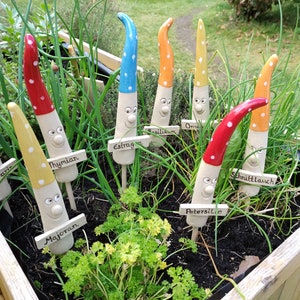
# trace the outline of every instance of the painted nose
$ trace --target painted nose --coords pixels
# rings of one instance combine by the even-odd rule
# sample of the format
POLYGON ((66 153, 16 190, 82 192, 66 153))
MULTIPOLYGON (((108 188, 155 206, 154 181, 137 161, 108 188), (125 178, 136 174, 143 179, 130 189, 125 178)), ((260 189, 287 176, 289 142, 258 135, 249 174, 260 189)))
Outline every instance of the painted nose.
POLYGON ((128 116, 128 122, 130 123, 134 123, 136 120, 136 116, 133 114, 132 114, 128 116))
POLYGON ((60 205, 56 205, 52 207, 51 210, 52 216, 55 218, 57 218, 61 216, 63 212, 62 206, 60 205))
POLYGON ((204 111, 204 107, 201 105, 199 104, 195 106, 195 109, 197 113, 203 113, 204 111))
POLYGON ((249 163, 253 166, 257 166, 258 164, 258 158, 256 154, 252 154, 249 158, 249 163))
POLYGON ((58 146, 62 145, 64 142, 64 137, 62 135, 58 134, 56 135, 55 136, 53 140, 54 144, 58 146))
POLYGON ((214 192, 214 187, 210 185, 204 188, 204 194, 208 196, 211 196, 214 192))
POLYGON ((161 111, 163 115, 167 115, 168 114, 170 110, 169 106, 163 106, 161 111))

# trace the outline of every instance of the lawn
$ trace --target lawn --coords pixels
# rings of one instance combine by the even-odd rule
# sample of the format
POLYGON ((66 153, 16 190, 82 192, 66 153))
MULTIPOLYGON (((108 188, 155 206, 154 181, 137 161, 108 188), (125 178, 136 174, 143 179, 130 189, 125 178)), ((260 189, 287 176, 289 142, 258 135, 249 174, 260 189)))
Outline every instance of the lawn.
POLYGON ((139 63, 144 66, 157 68, 159 61, 157 46, 157 32, 161 24, 169 17, 174 18, 174 23, 170 31, 170 41, 173 47, 175 59, 175 69, 189 71, 194 67, 194 51, 192 42, 196 39, 196 27, 198 19, 202 18, 205 24, 208 43, 209 58, 211 58, 210 67, 212 76, 218 76, 215 74, 223 71, 218 69, 222 59, 227 60, 234 77, 242 76, 246 68, 250 77, 255 76, 267 58, 273 53, 277 53, 281 59, 277 69, 284 69, 288 59, 288 68, 291 73, 299 67, 300 55, 299 50, 300 42, 299 38, 300 30, 296 23, 297 18, 296 11, 290 5, 283 8, 283 21, 282 33, 280 29, 280 12, 277 6, 262 22, 242 22, 235 19, 232 7, 224 0, 197 1, 195 0, 185 1, 184 6, 180 0, 166 1, 150 1, 123 0, 118 3, 120 9, 133 18, 138 29, 139 37, 139 63))
MULTIPOLYGON (((209 56, 211 59, 209 68, 211 78, 218 80, 220 73, 224 72, 220 66, 224 60, 229 64, 233 77, 238 78, 244 76, 245 69, 250 77, 255 76, 269 56, 274 53, 278 54, 280 59, 277 70, 288 68, 290 73, 299 68, 300 54, 299 50, 300 42, 300 29, 297 23, 297 9, 291 5, 284 4, 282 12, 283 18, 282 28, 280 25, 280 11, 277 5, 262 21, 242 22, 235 19, 232 7, 224 0, 192 0, 184 1, 184 6, 181 0, 168 0, 164 1, 156 0, 116 0, 107 2, 110 12, 106 17, 105 27, 100 25, 102 21, 98 12, 105 1, 91 1, 83 3, 86 11, 94 4, 94 13, 90 13, 86 21, 90 23, 91 32, 96 32, 108 36, 100 46, 118 56, 121 54, 124 38, 124 30, 122 24, 117 19, 116 14, 118 10, 128 14, 135 22, 139 38, 138 64, 148 69, 158 69, 159 63, 159 56, 157 44, 157 34, 160 27, 167 18, 171 17, 175 20, 169 32, 169 37, 173 48, 175 59, 175 69, 178 73, 181 69, 189 72, 194 68, 194 57, 197 20, 202 17, 205 24, 207 36, 209 56)), ((57 1, 57 9, 66 20, 70 19, 70 12, 75 1, 69 1, 66 5, 65 1, 57 1)), ((25 11, 28 0, 18 0, 18 6, 25 11)), ((32 3, 34 9, 44 1, 37 0, 32 3)), ((11 4, 11 0, 5 0, 1 2, 11 4)))

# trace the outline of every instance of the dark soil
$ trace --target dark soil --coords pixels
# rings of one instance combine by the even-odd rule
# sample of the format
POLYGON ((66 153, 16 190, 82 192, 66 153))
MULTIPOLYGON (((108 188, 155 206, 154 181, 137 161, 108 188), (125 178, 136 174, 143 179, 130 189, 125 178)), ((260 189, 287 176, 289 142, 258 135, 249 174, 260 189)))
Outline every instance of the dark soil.
MULTIPOLYGON (((42 227, 38 213, 38 209, 35 202, 26 190, 22 190, 10 200, 10 206, 14 215, 10 236, 11 241, 22 250, 23 254, 16 248, 12 247, 15 254, 28 277, 34 287, 38 286, 37 293, 40 299, 51 299, 56 300, 65 299, 58 279, 52 271, 44 268, 43 263, 49 261, 49 256, 36 249, 34 237, 42 233, 42 227)), ((240 263, 246 255, 257 255, 261 260, 269 254, 269 249, 265 238, 254 224, 244 217, 240 217, 222 224, 217 231, 217 245, 215 241, 215 223, 213 219, 209 220, 207 226, 202 229, 202 235, 211 252, 216 265, 220 274, 231 274, 237 270, 240 263)), ((213 288, 221 281, 217 276, 210 258, 202 240, 198 241, 198 252, 195 254, 190 251, 180 252, 170 258, 168 262, 175 266, 180 265, 191 270, 199 286, 207 288, 213 288)), ((87 185, 85 190, 73 189, 79 211, 75 212, 68 209, 70 219, 80 213, 85 213, 88 222, 83 228, 91 242, 96 240, 93 229, 105 221, 110 205, 101 194, 92 191, 87 185)), ((160 214, 163 218, 167 218, 171 224, 174 231, 170 238, 171 245, 170 249, 171 253, 179 247, 178 239, 182 237, 190 238, 191 234, 190 229, 187 225, 184 217, 171 213, 166 213, 161 211, 179 211, 179 199, 183 199, 182 195, 183 189, 177 184, 174 194, 162 203, 159 208, 160 214)), ((279 233, 273 224, 260 217, 254 219, 268 235, 274 249, 287 238, 279 233)), ((83 229, 79 229, 74 234, 75 238, 84 237, 83 229)), ((299 227, 299 221, 293 225, 293 231, 299 227)), ((283 231, 287 231, 289 224, 283 225, 283 231)), ((299 211, 300 198, 297 199, 299 211)))

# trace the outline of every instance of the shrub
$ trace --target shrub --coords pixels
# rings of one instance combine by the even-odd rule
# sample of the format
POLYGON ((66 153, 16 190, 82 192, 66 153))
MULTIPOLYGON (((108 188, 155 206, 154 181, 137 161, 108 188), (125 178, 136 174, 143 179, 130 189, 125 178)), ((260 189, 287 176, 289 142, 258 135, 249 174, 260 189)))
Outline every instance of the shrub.
POLYGON ((229 3, 234 6, 235 12, 236 12, 236 16, 239 17, 246 19, 248 21, 252 19, 254 19, 270 10, 271 10, 273 4, 277 4, 279 2, 276 0, 228 0, 229 3))

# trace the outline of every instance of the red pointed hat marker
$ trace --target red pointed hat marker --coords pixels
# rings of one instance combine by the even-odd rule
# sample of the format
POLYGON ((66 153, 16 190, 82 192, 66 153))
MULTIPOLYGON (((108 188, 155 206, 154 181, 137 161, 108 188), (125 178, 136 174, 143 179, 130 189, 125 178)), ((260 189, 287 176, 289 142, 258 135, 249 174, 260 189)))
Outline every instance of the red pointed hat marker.
POLYGON ((28 94, 33 107, 34 111, 36 115, 40 115, 47 114, 51 112, 55 109, 52 101, 47 91, 42 79, 39 67, 38 49, 35 38, 30 34, 26 34, 24 39, 25 45, 23 65, 24 77, 25 82, 28 94))
POLYGON ((196 178, 191 204, 185 205, 187 211, 192 213, 187 213, 187 223, 193 227, 192 234, 192 240, 196 240, 198 235, 198 228, 205 226, 208 215, 201 216, 192 212, 196 208, 203 204, 206 207, 211 207, 213 199, 215 188, 223 160, 230 139, 236 127, 246 114, 257 108, 266 105, 269 101, 265 98, 255 98, 246 101, 240 104, 230 111, 228 115, 224 118, 215 131, 211 140, 207 147, 207 148, 200 163, 196 178))
POLYGON ((246 101, 240 104, 233 109, 223 120, 217 128, 204 154, 203 159, 206 163, 216 166, 220 166, 221 165, 230 139, 236 127, 246 114, 250 112, 255 109, 265 105, 268 103, 268 99, 264 98, 255 98, 246 101))
POLYGON ((71 185, 71 181, 75 180, 78 174, 77 163, 86 160, 85 150, 81 150, 73 152, 69 144, 67 137, 60 119, 44 83, 40 72, 38 60, 38 50, 35 38, 32 35, 28 34, 24 38, 25 46, 23 61, 23 70, 26 87, 33 108, 49 154, 51 166, 54 170, 57 181, 65 183, 70 203, 72 209, 76 210, 76 206, 71 185), (64 162, 63 167, 56 167, 62 162, 64 162))

